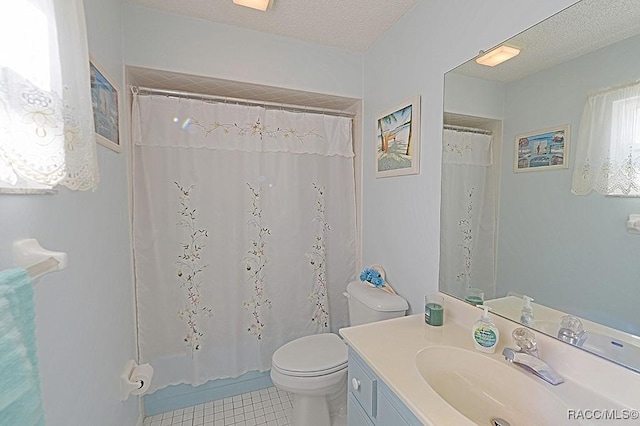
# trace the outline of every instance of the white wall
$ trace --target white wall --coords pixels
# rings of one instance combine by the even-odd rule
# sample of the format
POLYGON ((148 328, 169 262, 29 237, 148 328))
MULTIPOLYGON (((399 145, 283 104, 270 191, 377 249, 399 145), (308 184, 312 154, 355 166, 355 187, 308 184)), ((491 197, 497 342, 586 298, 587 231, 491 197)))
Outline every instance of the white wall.
MULTIPOLYGON (((119 399, 119 377, 127 359, 135 357, 133 304, 128 208, 126 154, 118 154, 99 146, 98 151, 101 181, 96 192, 74 192, 63 189, 56 195, 0 195, 0 268, 13 267, 12 243, 15 239, 37 237, 45 248, 67 252, 69 256, 69 269, 43 277, 36 285, 36 331, 46 423, 50 426, 119 425, 134 425, 138 418, 138 404, 135 397, 122 404, 119 399)), ((121 10, 119 0, 85 0, 90 51, 96 59, 121 86, 123 81, 122 62, 121 10)), ((125 144, 129 142, 124 131, 125 144)))
POLYGON ((125 64, 130 65, 224 79, 355 98, 362 98, 362 55, 342 50, 212 22, 166 13, 129 4, 124 4, 125 64))
POLYGON ((423 295, 437 290, 438 276, 442 113, 443 107, 443 76, 445 72, 475 56, 479 50, 486 50, 567 6, 575 2, 571 0, 523 0, 516 2, 505 0, 492 0, 479 2, 464 0, 441 1, 435 0, 421 0, 364 55, 364 82, 363 227, 363 265, 379 263, 384 265, 390 282, 398 292, 407 298, 413 312, 423 311, 423 295), (421 171, 420 175, 376 179, 374 171, 375 155, 373 142, 367 147, 367 141, 374 141, 375 115, 416 94, 422 95, 422 130, 421 171))

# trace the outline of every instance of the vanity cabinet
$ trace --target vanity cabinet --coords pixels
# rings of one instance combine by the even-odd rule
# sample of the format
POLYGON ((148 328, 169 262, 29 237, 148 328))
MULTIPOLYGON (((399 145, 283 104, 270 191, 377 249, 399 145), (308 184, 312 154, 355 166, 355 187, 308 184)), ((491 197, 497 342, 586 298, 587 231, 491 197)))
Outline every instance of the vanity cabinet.
POLYGON ((388 426, 423 425, 416 417, 372 370, 360 356, 356 354, 353 350, 349 349, 348 376, 348 426, 388 426))

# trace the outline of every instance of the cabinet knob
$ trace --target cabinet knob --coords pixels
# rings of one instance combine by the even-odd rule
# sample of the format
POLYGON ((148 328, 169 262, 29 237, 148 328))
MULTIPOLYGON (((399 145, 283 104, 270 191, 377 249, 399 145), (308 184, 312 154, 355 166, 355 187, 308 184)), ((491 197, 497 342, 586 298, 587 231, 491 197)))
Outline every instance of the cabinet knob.
POLYGON ((360 387, 360 381, 358 379, 354 378, 352 378, 352 386, 354 390, 358 390, 360 387))

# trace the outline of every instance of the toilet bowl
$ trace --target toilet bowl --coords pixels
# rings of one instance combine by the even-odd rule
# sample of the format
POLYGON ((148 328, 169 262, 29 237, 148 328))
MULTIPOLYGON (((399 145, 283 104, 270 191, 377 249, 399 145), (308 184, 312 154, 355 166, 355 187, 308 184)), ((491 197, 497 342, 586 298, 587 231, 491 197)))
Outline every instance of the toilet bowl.
MULTIPOLYGON (((339 336, 331 333, 324 333, 299 338, 287 343, 275 351, 272 358, 271 379, 276 387, 293 394, 293 410, 291 422, 292 426, 331 426, 333 418, 339 420, 334 422, 334 426, 338 423, 346 424, 348 348, 339 336)), ((346 296, 349 302, 349 317, 351 325, 355 325, 403 316, 408 308, 407 302, 399 296, 390 294, 360 282, 351 282, 347 287, 346 296)))
POLYGON ((279 348, 274 354, 272 360, 271 379, 276 387, 287 391, 293 394, 293 409, 291 422, 293 425, 326 426, 331 424, 331 415, 340 411, 341 395, 345 395, 344 404, 346 400, 347 366, 348 352, 346 344, 335 334, 327 333, 303 337, 292 341, 279 348))

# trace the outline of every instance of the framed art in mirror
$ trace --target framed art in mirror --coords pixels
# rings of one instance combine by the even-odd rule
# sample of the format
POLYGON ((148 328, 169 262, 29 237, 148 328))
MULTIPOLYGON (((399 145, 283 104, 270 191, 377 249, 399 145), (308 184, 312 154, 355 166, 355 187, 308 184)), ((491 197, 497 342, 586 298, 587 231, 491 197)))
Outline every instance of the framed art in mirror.
POLYGON ((376 120, 376 177, 384 177, 415 174, 419 174, 420 130, 420 97, 416 96, 380 114, 376 120))
POLYGON ((515 138, 515 149, 514 172, 536 171, 563 168, 568 168, 569 140, 569 124, 555 127, 519 135, 515 138))
POLYGON ((116 152, 121 152, 119 129, 118 96, 118 88, 114 81, 92 58, 90 64, 91 93, 96 141, 102 145, 116 152))

